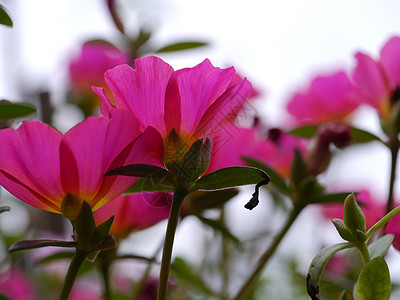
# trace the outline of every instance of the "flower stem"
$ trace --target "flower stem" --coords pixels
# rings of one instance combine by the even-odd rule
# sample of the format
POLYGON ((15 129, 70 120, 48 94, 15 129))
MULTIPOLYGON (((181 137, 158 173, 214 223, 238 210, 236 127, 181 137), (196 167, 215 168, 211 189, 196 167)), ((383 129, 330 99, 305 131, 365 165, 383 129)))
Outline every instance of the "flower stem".
POLYGON ((254 271, 243 285, 237 294, 232 300, 237 300, 244 299, 244 296, 248 293, 250 288, 252 288, 261 274, 265 266, 273 255, 283 238, 293 224, 304 207, 303 205, 299 207, 294 207, 289 216, 285 224, 279 233, 275 237, 272 243, 266 250, 262 256, 259 260, 257 265, 254 271))
POLYGON ((115 247, 114 249, 110 249, 101 251, 98 256, 97 261, 98 259, 100 269, 101 271, 103 282, 103 289, 104 287, 103 293, 104 299, 107 300, 111 299, 110 275, 110 268, 114 260, 115 260, 116 254, 117 249, 115 247))
POLYGON ((393 198, 394 188, 396 173, 397 161, 399 149, 400 145, 399 146, 399 141, 396 139, 392 139, 392 142, 388 144, 390 149, 391 155, 391 165, 390 176, 389 189, 387 203, 386 213, 389 213, 393 208, 393 198))
POLYGON ((169 271, 171 262, 172 252, 175 234, 179 218, 181 207, 184 199, 187 194, 187 190, 183 188, 177 188, 174 193, 174 197, 173 199, 169 217, 167 227, 163 250, 160 273, 158 291, 157 300, 166 300, 168 287, 169 271))
POLYGON ((77 274, 80 268, 88 253, 87 252, 76 249, 76 250, 73 257, 67 272, 61 292, 59 298, 59 300, 68 300, 70 294, 74 285, 75 279, 76 281, 77 274))
POLYGON ((361 244, 357 244, 357 246, 356 246, 360 253, 364 264, 365 266, 370 260, 371 262, 371 259, 368 248, 366 243, 359 243, 361 244))

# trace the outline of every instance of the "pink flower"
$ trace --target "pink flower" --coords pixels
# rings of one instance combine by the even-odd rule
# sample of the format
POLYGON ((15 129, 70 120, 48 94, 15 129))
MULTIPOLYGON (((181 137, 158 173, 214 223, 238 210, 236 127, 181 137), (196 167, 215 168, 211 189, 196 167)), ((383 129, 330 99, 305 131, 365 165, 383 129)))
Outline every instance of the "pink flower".
POLYGON ((348 116, 361 104, 361 98, 357 89, 350 81, 344 72, 339 72, 329 76, 316 77, 312 82, 308 90, 295 94, 287 106, 289 113, 293 115, 298 123, 302 125, 307 124, 318 124, 331 121, 345 121, 348 116))
POLYGON ((35 291, 32 285, 27 277, 22 273, 20 269, 16 268, 10 268, 7 272, 0 274, 0 295, 6 296, 10 299, 29 300, 36 299, 35 291))
POLYGON ((87 280, 80 280, 75 283, 73 288, 69 297, 69 300, 101 300, 105 299, 100 295, 100 288, 98 284, 87 280))
MULTIPOLYGON (((366 219, 366 223, 367 229, 371 227, 384 216, 386 207, 384 203, 372 198, 368 190, 364 189, 360 189, 357 193, 356 198, 359 203, 361 208, 365 215, 366 219)), ((336 218, 343 219, 343 204, 324 204, 326 205, 321 205, 321 209, 322 213, 326 218, 330 220, 336 218)))
POLYGON ((76 92, 87 94, 91 92, 91 88, 93 85, 100 86, 105 86, 104 77, 104 72, 118 65, 130 62, 129 61, 129 55, 121 51, 115 47, 106 43, 94 42, 88 42, 83 44, 78 55, 72 57, 69 66, 69 76, 72 90, 76 92))
POLYGON ((12 194, 21 200, 35 207, 52 212, 61 213, 68 218, 73 219, 79 211, 83 201, 88 202, 94 211, 119 195, 135 182, 137 178, 120 176, 114 176, 102 177, 108 170, 125 165, 139 162, 156 164, 159 160, 163 151, 162 141, 158 136, 154 129, 150 128, 140 135, 138 122, 127 113, 117 111, 110 118, 104 117, 91 117, 72 128, 65 135, 45 124, 37 121, 26 121, 17 130, 11 129, 0 130, 0 139, 2 143, 0 150, 0 184, 12 194))
POLYGON ((163 137, 165 149, 163 162, 168 165, 167 161, 172 163, 182 158, 194 141, 208 137, 213 138, 219 130, 223 123, 236 117, 238 109, 242 108, 251 91, 251 84, 245 79, 239 79, 236 75, 234 68, 221 69, 215 67, 207 60, 194 67, 174 71, 172 67, 157 57, 151 56, 135 60, 136 70, 127 65, 118 66, 105 73, 105 79, 113 94, 114 100, 109 99, 102 88, 93 88, 101 99, 103 113, 107 115, 117 108, 128 111, 139 120, 141 131, 148 126, 154 127, 163 137), (172 143, 177 143, 171 146, 171 141, 168 137, 173 129, 178 136, 174 136, 172 143))
POLYGON ((380 60, 376 61, 368 55, 361 53, 356 53, 357 65, 353 74, 353 78, 364 97, 364 102, 378 110, 382 118, 387 119, 390 113, 391 107, 395 101, 399 99, 398 91, 400 84, 400 37, 393 37, 385 44, 380 53, 380 60))
POLYGON ((163 220, 168 218, 170 207, 169 205, 171 200, 169 193, 144 193, 142 194, 134 194, 122 195, 105 205, 95 212, 94 216, 97 223, 102 223, 115 214, 114 220, 110 232, 119 238, 124 238, 132 231, 145 229, 163 220), (157 204, 153 202, 157 200, 157 204))

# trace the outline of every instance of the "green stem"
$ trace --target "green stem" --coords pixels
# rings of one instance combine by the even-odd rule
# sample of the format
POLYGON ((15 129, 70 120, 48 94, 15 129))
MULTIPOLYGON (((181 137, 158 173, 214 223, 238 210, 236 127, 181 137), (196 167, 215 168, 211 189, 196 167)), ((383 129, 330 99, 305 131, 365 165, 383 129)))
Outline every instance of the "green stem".
POLYGON ((114 249, 104 250, 99 253, 98 259, 102 275, 103 281, 103 285, 104 289, 103 294, 105 300, 107 300, 111 299, 110 275, 110 268, 114 260, 115 260, 117 248, 114 249))
POLYGON ((383 226, 398 213, 400 212, 400 206, 398 206, 387 214, 380 220, 368 230, 366 234, 366 238, 368 239, 377 231, 383 226))
MULTIPOLYGON (((228 266, 229 264, 229 251, 228 247, 227 240, 225 236, 221 236, 221 260, 222 280, 222 284, 221 299, 225 300, 228 299, 229 274, 228 266)), ((221 208, 220 220, 223 225, 227 224, 226 223, 225 209, 225 205, 224 204, 221 208)))
POLYGON ((169 217, 167 227, 163 250, 160 273, 158 291, 157 300, 166 300, 168 287, 169 271, 171 262, 174 239, 177 226, 179 219, 180 212, 183 201, 188 192, 183 188, 177 188, 174 193, 174 197, 173 199, 169 217))
POLYGON ((393 139, 391 143, 389 143, 389 147, 391 152, 391 165, 390 176, 389 189, 387 202, 387 206, 386 213, 389 213, 393 208, 393 199, 394 187, 396 175, 397 160, 398 156, 399 148, 400 147, 399 142, 397 139, 393 139))
POLYGON ((88 253, 77 249, 76 250, 73 257, 67 272, 61 292, 59 298, 59 300, 68 300, 70 294, 74 285, 75 279, 76 281, 77 274, 80 268, 88 253))
POLYGON ((364 264, 365 265, 371 260, 368 248, 366 242, 358 244, 356 246, 360 253, 364 264))
POLYGON ((265 266, 273 255, 283 238, 293 224, 304 207, 302 206, 300 207, 294 207, 289 216, 285 224, 279 233, 275 237, 272 243, 266 250, 262 256, 259 260, 257 265, 254 271, 243 285, 237 294, 232 300, 239 300, 243 298, 248 293, 249 289, 253 287, 259 277, 265 266))

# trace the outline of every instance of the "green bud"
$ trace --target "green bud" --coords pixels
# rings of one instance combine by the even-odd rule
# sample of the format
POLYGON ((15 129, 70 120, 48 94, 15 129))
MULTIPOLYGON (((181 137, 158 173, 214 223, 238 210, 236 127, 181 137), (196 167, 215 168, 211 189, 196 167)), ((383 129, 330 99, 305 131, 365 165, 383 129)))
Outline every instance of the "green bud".
POLYGON ((211 139, 207 138, 203 144, 203 139, 200 139, 194 142, 186 153, 182 162, 183 174, 189 177, 190 181, 196 181, 208 168, 210 161, 210 157, 211 153, 212 145, 211 139))
POLYGON ((366 232, 366 219, 364 214, 357 202, 353 193, 352 193, 345 199, 344 204, 344 211, 343 215, 344 223, 348 229, 349 228, 353 233, 356 233, 356 230, 360 230, 362 232, 366 232))
POLYGON ((355 239, 355 238, 352 232, 348 229, 344 223, 344 221, 340 219, 331 219, 332 222, 339 234, 343 239, 349 241, 349 242, 353 242, 355 239))

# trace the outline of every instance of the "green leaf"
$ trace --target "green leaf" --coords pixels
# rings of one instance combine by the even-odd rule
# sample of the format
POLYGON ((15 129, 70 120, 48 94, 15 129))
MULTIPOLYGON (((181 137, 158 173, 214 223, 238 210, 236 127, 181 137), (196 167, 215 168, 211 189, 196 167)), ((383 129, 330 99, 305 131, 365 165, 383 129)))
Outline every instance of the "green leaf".
POLYGON ((4 206, 0 207, 0 213, 7 212, 5 211, 9 211, 12 209, 8 206, 4 206))
POLYGON ((311 138, 315 136, 317 132, 318 126, 319 125, 305 125, 307 126, 302 126, 288 131, 288 133, 294 135, 305 138, 311 138))
POLYGON ((174 190, 173 184, 168 180, 165 179, 167 178, 146 178, 142 177, 137 180, 129 189, 125 191, 125 194, 135 193, 150 192, 173 192, 174 190))
POLYGON ((4 6, 0 5, 0 24, 10 27, 14 26, 13 25, 13 23, 11 19, 5 10, 4 6))
POLYGON ((355 238, 352 232, 348 229, 344 223, 344 221, 340 219, 333 219, 331 220, 339 234, 344 240, 351 241, 349 242, 355 241, 355 238))
POLYGON ((311 196, 308 202, 311 203, 317 204, 317 203, 321 204, 338 203, 344 203, 344 201, 346 198, 351 192, 343 192, 339 193, 334 193, 315 195, 311 196))
POLYGON ((220 169, 214 172, 208 174, 202 177, 197 181, 195 185, 195 189, 199 190, 208 191, 225 189, 245 185, 251 184, 255 184, 266 181, 266 185, 270 180, 268 174, 261 170, 256 168, 250 167, 246 167, 236 166, 234 167, 229 167, 220 169))
POLYGON ((27 104, 17 103, 19 104, 8 102, 10 101, 0 101, 0 120, 6 120, 20 118, 31 114, 35 112, 36 108, 34 106, 27 104))
POLYGON ((237 189, 226 189, 228 190, 208 191, 197 191, 189 194, 185 199, 185 207, 184 212, 186 216, 191 214, 196 215, 207 209, 210 209, 219 207, 234 197, 239 193, 237 189))
POLYGON ((338 252, 345 249, 349 248, 354 247, 354 243, 340 243, 336 244, 330 245, 326 247, 319 251, 312 261, 310 265, 307 277, 307 291, 311 299, 315 300, 319 299, 319 284, 321 277, 322 273, 324 270, 329 260, 338 252))
POLYGON ((0 294, 0 300, 12 300, 10 299, 4 295, 2 294, 0 294))
POLYGON ((358 280, 357 295, 359 300, 385 300, 390 298, 391 290, 391 281, 388 267, 384 259, 380 256, 376 257, 367 264, 361 272, 358 280))
POLYGON ((46 239, 39 239, 37 240, 24 240, 14 243, 8 250, 9 253, 21 250, 25 250, 38 248, 51 246, 60 247, 68 247, 66 248, 76 247, 77 243, 74 241, 65 241, 46 239))
POLYGON ((379 256, 383 256, 386 254, 392 243, 395 235, 389 234, 383 236, 374 242, 369 245, 368 248, 370 255, 371 259, 372 259, 379 256))
POLYGON ((196 215, 197 218, 204 224, 210 227, 216 231, 222 234, 223 236, 228 238, 233 241, 236 245, 240 245, 240 242, 238 238, 232 234, 228 228, 222 223, 218 220, 208 219, 210 218, 205 218, 199 215, 196 215))
POLYGON ((383 143, 383 142, 380 138, 373 134, 367 131, 354 127, 350 127, 350 134, 353 141, 353 142, 358 143, 365 143, 373 141, 379 141, 383 143))
POLYGON ((203 294, 215 296, 217 293, 211 290, 208 286, 199 275, 194 272, 194 268, 181 258, 176 257, 171 265, 171 272, 175 279, 182 283, 186 286, 190 286, 191 288, 203 293, 203 294))
POLYGON ((285 179, 280 176, 280 175, 267 165, 257 160, 247 157, 243 157, 242 159, 249 165, 264 171, 270 176, 271 182, 274 186, 282 192, 287 195, 291 192, 285 181, 285 179))
POLYGON ((197 48, 206 46, 209 44, 205 42, 191 41, 187 41, 185 42, 181 42, 170 44, 161 48, 155 52, 158 53, 172 52, 185 50, 197 48))
POLYGON ((93 236, 93 243, 98 243, 106 238, 109 233, 111 227, 115 216, 112 216, 106 221, 96 227, 93 236))
POLYGON ((172 175, 165 169, 157 166, 145 164, 133 164, 114 169, 107 172, 104 176, 119 175, 139 177, 152 178, 164 179, 168 181, 173 182, 172 175))
POLYGON ((102 241, 94 246, 93 251, 106 250, 113 249, 118 247, 118 243, 115 238, 114 235, 110 234, 108 234, 102 241))

